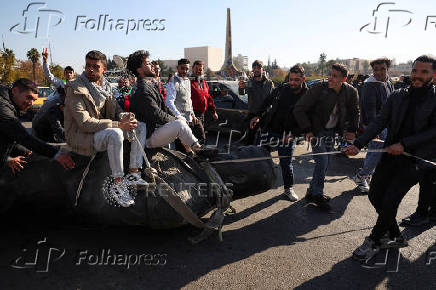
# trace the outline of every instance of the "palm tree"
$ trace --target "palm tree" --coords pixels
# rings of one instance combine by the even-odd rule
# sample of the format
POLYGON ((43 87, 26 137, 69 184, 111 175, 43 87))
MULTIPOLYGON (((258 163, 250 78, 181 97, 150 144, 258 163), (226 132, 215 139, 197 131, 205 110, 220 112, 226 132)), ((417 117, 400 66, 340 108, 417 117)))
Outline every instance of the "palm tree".
POLYGON ((32 66, 33 80, 35 84, 36 82, 36 64, 39 60, 40 56, 40 54, 36 48, 31 48, 27 53, 27 58, 32 62, 32 66))

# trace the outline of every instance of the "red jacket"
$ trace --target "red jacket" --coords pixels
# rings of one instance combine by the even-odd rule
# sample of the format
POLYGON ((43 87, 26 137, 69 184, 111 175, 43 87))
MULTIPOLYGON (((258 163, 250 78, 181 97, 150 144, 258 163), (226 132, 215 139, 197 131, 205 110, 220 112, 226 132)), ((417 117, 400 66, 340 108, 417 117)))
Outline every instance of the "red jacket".
POLYGON ((166 95, 166 90, 164 86, 162 81, 159 81, 158 84, 158 89, 161 94, 164 101, 165 101, 166 95))
POLYGON ((216 108, 213 100, 209 93, 209 87, 206 81, 202 79, 203 85, 203 90, 200 86, 196 79, 195 80, 191 79, 191 98, 194 112, 197 113, 204 114, 207 110, 211 111, 212 114, 216 112, 216 108))

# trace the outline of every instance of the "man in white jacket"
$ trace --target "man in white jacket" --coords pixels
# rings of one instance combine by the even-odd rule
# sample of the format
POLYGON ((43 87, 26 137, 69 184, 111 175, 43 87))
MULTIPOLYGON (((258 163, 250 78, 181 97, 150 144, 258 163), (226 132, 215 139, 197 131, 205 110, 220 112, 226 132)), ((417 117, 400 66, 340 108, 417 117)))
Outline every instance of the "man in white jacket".
MULTIPOLYGON (((43 67, 44 73, 47 78, 49 81, 56 89, 61 88, 65 88, 65 83, 61 80, 56 77, 50 72, 48 62, 48 54, 47 47, 44 51, 44 48, 42 53, 43 61, 43 67)), ((75 74, 74 70, 71 66, 67 66, 64 70, 64 77, 67 82, 72 80, 75 78, 75 74)))

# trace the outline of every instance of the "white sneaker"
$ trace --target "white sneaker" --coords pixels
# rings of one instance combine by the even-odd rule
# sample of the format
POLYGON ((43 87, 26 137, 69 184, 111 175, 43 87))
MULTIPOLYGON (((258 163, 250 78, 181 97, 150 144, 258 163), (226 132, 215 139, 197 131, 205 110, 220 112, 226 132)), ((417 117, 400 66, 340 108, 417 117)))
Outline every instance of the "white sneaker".
POLYGON ((124 207, 128 207, 134 204, 135 203, 133 199, 130 195, 129 191, 126 184, 123 179, 123 181, 118 183, 119 184, 113 184, 110 188, 110 197, 115 201, 121 206, 124 207))
POLYGON ((289 198, 291 202, 292 200, 293 202, 298 200, 299 198, 296 194, 293 188, 291 187, 292 188, 287 188, 285 189, 283 194, 289 198))
POLYGON ((374 241, 373 241, 368 237, 366 237, 362 245, 356 249, 353 253, 353 259, 360 261, 364 261, 367 262, 368 261, 380 251, 380 246, 376 246, 374 241))
POLYGON ((129 186, 146 186, 147 184, 147 182, 141 178, 141 177, 140 173, 129 173, 129 174, 125 176, 126 184, 129 186))
POLYGON ((356 184, 360 192, 364 193, 368 193, 370 188, 368 184, 368 178, 367 176, 363 176, 358 173, 352 177, 353 180, 356 184))

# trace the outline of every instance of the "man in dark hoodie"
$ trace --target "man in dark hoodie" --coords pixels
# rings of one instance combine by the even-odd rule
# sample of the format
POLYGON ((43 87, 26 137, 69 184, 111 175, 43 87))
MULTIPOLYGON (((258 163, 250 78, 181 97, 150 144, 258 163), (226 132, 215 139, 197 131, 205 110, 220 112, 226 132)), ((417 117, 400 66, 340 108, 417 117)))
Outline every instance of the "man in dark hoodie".
POLYGON ((65 104, 65 92, 64 88, 58 88, 57 90, 60 98, 55 98, 49 101, 46 101, 40 109, 35 116, 32 121, 32 131, 33 135, 42 140, 46 142, 55 143, 61 143, 65 142, 64 123, 64 116, 63 112, 65 104))
MULTIPOLYGON (((368 78, 363 84, 360 97, 361 117, 361 126, 364 130, 371 122, 373 122, 383 106, 386 102, 389 95, 393 92, 394 88, 388 75, 388 71, 391 64, 391 60, 384 58, 380 58, 372 61, 370 64, 373 70, 373 75, 368 78)), ((369 189, 369 185, 368 184, 374 172, 375 168, 381 157, 381 153, 375 152, 368 152, 365 159, 363 166, 353 177, 353 179, 362 193, 368 193, 369 189)), ((380 149, 385 145, 380 141, 384 141, 387 133, 385 128, 379 135, 378 141, 371 141, 367 149, 380 149)))
POLYGON ((15 81, 11 89, 4 87, 0 87, 0 133, 2 137, 0 140, 0 146, 1 166, 7 165, 11 169, 13 173, 23 170, 26 163, 26 156, 30 155, 32 151, 44 156, 55 159, 61 165, 66 169, 74 168, 75 164, 71 157, 66 153, 62 153, 55 147, 45 143, 28 133, 19 120, 20 112, 25 112, 31 107, 33 103, 38 97, 38 91, 36 86, 32 81, 22 78, 15 81))
POLYGON ((376 118, 367 128, 363 135, 354 141, 354 145, 349 146, 343 151, 348 155, 356 155, 360 149, 379 134, 386 128, 388 133, 384 145, 386 150, 376 168, 371 184, 368 196, 378 215, 377 221, 369 237, 366 237, 363 244, 353 252, 353 258, 362 261, 367 261, 379 252, 380 248, 397 248, 407 246, 407 242, 401 233, 396 220, 398 208, 404 196, 418 181, 417 166, 421 166, 415 158, 407 156, 407 153, 426 159, 432 159, 436 157, 436 89, 431 80, 436 70, 436 61, 432 56, 424 55, 419 57, 414 61, 411 76, 412 83, 409 88, 393 92, 376 118))
POLYGON ((288 82, 276 88, 267 98, 262 106, 266 109, 258 115, 252 118, 250 122, 250 129, 254 128, 258 123, 264 133, 260 145, 266 144, 270 144, 270 147, 277 148, 279 156, 289 156, 285 158, 280 158, 280 163, 284 186, 284 195, 288 197, 291 201, 297 201, 298 197, 293 188, 294 182, 294 178, 292 162, 293 153, 295 148, 295 136, 301 134, 298 125, 292 112, 296 103, 305 94, 308 89, 305 81, 304 68, 297 64, 291 68, 287 78, 288 82))

